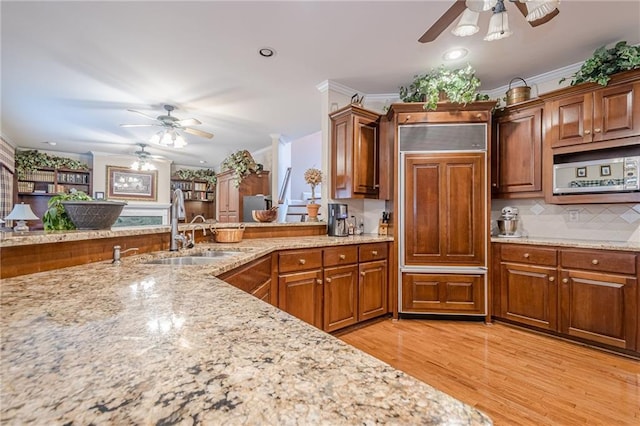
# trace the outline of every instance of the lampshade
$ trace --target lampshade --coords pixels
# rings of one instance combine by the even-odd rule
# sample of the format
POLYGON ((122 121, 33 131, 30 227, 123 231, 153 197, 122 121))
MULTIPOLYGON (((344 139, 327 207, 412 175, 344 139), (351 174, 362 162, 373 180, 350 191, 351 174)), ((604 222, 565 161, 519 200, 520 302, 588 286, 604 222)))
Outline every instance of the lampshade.
POLYGON ((467 8, 463 13, 458 23, 455 28, 451 31, 454 35, 462 37, 472 35, 479 31, 478 22, 479 16, 479 12, 467 8))
POLYGON ((526 2, 526 4, 528 13, 525 19, 530 22, 540 19, 548 14, 552 12, 557 8, 559 4, 559 0, 530 0, 526 2))
POLYGON ((132 163, 130 167, 132 170, 141 171, 149 171, 156 170, 156 169, 155 165, 143 159, 139 160, 137 160, 132 163))
POLYGON ((468 9, 475 12, 480 12, 487 11, 496 6, 497 0, 466 0, 465 4, 468 9))
POLYGON ((183 137, 176 129, 170 128, 171 129, 166 129, 157 133, 151 137, 150 142, 154 144, 165 146, 172 146, 175 148, 182 148, 187 145, 186 141, 183 137))
POLYGON ((509 27, 508 16, 502 0, 499 0, 497 3, 489 23, 489 29, 484 39, 486 41, 492 41, 502 39, 510 36, 512 32, 509 27))
POLYGON ((16 204, 10 214, 5 217, 5 219, 12 220, 16 220, 18 224, 14 227, 14 231, 18 232, 30 230, 26 224, 26 220, 36 220, 40 219, 33 213, 29 204, 20 203, 22 204, 16 204))

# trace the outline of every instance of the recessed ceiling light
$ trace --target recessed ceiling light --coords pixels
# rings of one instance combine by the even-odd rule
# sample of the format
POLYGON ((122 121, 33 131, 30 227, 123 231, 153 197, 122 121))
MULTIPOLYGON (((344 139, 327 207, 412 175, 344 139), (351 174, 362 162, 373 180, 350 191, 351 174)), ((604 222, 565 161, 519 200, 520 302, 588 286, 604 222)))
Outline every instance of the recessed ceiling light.
POLYGON ((263 47, 258 50, 260 55, 267 58, 275 56, 276 52, 275 49, 268 47, 263 47))
POLYGON ((199 163, 201 164, 205 164, 208 162, 204 160, 200 160, 199 163))
POLYGON ((47 141, 46 141, 42 143, 47 144, 51 146, 56 146, 57 144, 57 142, 47 141))
POLYGON ((464 48, 454 48, 449 50, 448 50, 442 55, 443 60, 448 61, 453 61, 461 59, 467 56, 468 52, 468 50, 464 48))

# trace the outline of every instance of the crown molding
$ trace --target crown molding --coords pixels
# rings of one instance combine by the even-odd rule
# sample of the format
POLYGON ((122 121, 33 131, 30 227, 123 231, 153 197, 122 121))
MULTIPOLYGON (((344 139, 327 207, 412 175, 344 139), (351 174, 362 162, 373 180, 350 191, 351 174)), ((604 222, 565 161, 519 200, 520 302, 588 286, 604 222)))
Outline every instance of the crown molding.
POLYGON ((360 91, 330 80, 326 80, 315 86, 322 94, 328 91, 336 92, 342 94, 346 96, 351 96, 355 93, 357 93, 360 91))

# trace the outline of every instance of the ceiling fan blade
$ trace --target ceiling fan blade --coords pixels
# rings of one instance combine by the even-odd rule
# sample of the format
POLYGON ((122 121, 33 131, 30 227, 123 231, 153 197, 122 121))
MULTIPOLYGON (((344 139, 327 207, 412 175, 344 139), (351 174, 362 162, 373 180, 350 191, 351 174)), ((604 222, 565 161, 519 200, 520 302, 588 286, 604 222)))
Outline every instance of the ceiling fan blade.
POLYGON ((447 27, 452 24, 455 20, 466 8, 465 0, 456 0, 454 4, 417 40, 421 43, 426 43, 434 41, 447 27))
POLYGON ((184 128, 183 130, 187 133, 202 137, 209 138, 209 139, 213 138, 214 135, 210 133, 195 129, 189 128, 184 128))
POLYGON ((145 117, 152 120, 156 120, 157 118, 146 114, 146 113, 141 112, 136 110, 130 109, 126 110, 130 112, 136 113, 145 117))
MULTIPOLYGON (((533 27, 539 26, 549 21, 559 14, 559 9, 556 8, 554 11, 546 15, 539 19, 528 22, 533 27)), ((514 4, 525 18, 528 14, 528 9, 525 3, 515 2, 514 4)))
POLYGON ((121 127, 148 127, 157 126, 157 124, 120 124, 121 127))
POLYGON ((194 118, 188 118, 190 119, 177 120, 175 123, 181 126, 199 125, 202 124, 200 121, 194 118))

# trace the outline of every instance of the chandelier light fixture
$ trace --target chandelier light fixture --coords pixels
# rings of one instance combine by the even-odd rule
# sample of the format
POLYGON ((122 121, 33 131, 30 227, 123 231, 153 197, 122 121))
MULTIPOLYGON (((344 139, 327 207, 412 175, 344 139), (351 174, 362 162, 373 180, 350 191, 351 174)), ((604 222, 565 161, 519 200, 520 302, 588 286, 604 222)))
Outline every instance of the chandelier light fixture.
POLYGON ((159 145, 167 147, 182 148, 187 145, 186 141, 182 135, 174 128, 167 128, 151 136, 150 142, 153 144, 159 145))
MULTIPOLYGON (((452 34, 462 37, 473 35, 479 31, 478 20, 481 12, 492 11, 492 15, 490 19, 488 32, 484 38, 487 41, 499 40, 510 36, 512 32, 509 27, 508 15, 504 4, 504 0, 466 0, 465 4, 466 8, 462 14, 459 21, 452 31, 452 34)), ((526 21, 532 22, 540 19, 554 12, 558 7, 560 0, 510 0, 508 1, 524 3, 527 9, 526 21)))
POLYGON ((150 161, 150 154, 144 150, 146 145, 144 144, 138 144, 141 148, 141 150, 135 152, 137 159, 131 164, 130 169, 137 171, 151 171, 156 170, 156 166, 150 161))

